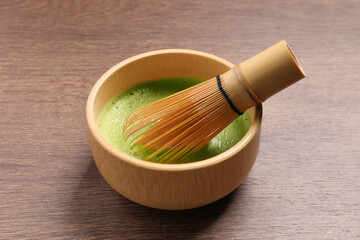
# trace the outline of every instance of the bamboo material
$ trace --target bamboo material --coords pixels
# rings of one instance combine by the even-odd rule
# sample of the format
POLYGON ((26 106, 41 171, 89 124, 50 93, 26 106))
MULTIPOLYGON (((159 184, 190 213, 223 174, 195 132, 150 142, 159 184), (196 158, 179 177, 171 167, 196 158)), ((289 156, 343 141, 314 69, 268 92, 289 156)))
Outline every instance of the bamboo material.
POLYGON ((305 74, 299 62, 290 48, 286 41, 282 40, 276 44, 251 58, 239 64, 237 68, 242 72, 244 77, 248 82, 250 87, 260 101, 263 102, 273 95, 305 77, 305 74))
POLYGON ((129 143, 136 156, 147 152, 151 152, 144 160, 161 163, 169 163, 184 158, 190 154, 201 149, 244 111, 264 101, 276 93, 303 78, 305 74, 290 48, 284 40, 280 42, 226 72, 219 77, 215 77, 209 80, 178 93, 138 109, 128 117, 124 126, 124 135, 127 140, 131 138, 129 143))
POLYGON ((235 66, 231 63, 213 55, 197 51, 176 49, 178 50, 164 50, 145 53, 126 60, 118 64, 105 73, 95 84, 88 98, 86 112, 92 154, 97 167, 104 178, 113 188, 126 198, 143 205, 154 208, 167 209, 188 209, 206 205, 224 197, 238 187, 250 171, 256 159, 259 147, 261 131, 262 108, 261 104, 251 108, 247 111, 251 119, 251 125, 246 135, 238 143, 228 150, 212 158, 193 163, 181 164, 157 164, 137 159, 122 152, 110 145, 102 136, 97 127, 97 120, 103 106, 113 97, 136 84, 154 79, 176 77, 197 77, 207 79, 226 71, 235 66))

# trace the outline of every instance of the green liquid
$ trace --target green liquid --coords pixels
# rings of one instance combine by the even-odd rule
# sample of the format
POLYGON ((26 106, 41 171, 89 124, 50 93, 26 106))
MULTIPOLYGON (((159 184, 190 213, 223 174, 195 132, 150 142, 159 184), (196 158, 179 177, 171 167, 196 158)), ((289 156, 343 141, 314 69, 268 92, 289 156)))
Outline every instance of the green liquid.
MULTIPOLYGON (((130 150, 128 145, 125 141, 123 135, 123 126, 126 118, 130 113, 139 108, 150 103, 202 82, 204 79, 192 78, 168 78, 141 83, 129 89, 110 100, 103 109, 98 120, 98 127, 103 136, 110 144, 129 155, 134 156, 130 150)), ((199 151, 175 163, 185 163, 194 162, 210 158, 219 154, 229 149, 242 139, 242 138, 247 132, 251 124, 251 119, 247 112, 240 116, 199 151)), ((137 156, 137 158, 142 158, 142 156, 137 156)))

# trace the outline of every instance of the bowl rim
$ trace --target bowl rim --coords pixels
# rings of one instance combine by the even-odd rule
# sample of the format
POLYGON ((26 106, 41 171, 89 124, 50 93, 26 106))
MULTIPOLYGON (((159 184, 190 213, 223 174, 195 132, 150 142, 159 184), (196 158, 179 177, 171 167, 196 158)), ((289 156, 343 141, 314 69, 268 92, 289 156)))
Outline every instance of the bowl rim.
POLYGON ((121 151, 107 142, 98 129, 97 124, 97 120, 94 119, 93 109, 95 100, 98 92, 103 83, 115 72, 126 65, 145 57, 149 57, 164 54, 190 54, 199 56, 209 58, 227 65, 229 68, 234 67, 234 64, 224 59, 214 55, 200 51, 185 49, 163 49, 142 53, 134 56, 120 62, 112 67, 107 71, 96 81, 89 94, 86 105, 86 117, 88 129, 97 142, 107 151, 118 159, 126 162, 135 166, 158 171, 185 171, 209 167, 220 163, 230 158, 243 149, 248 144, 249 144, 261 127, 262 113, 262 104, 257 105, 255 108, 255 116, 247 133, 241 140, 232 147, 224 152, 211 158, 205 159, 197 162, 178 164, 168 164, 154 163, 135 158, 121 151))

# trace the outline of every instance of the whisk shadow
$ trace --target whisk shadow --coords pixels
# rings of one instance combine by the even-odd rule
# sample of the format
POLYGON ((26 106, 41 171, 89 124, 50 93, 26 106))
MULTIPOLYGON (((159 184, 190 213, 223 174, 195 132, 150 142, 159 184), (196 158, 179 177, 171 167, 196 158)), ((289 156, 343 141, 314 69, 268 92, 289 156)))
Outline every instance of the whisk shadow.
POLYGON ((219 218, 227 209, 235 197, 241 197, 241 187, 222 199, 212 204, 196 209, 176 211, 170 211, 153 209, 134 203, 123 197, 110 187, 101 176, 94 163, 92 157, 88 157, 90 162, 87 170, 80 180, 77 188, 72 190, 73 194, 72 204, 69 205, 71 212, 67 221, 81 232, 76 232, 76 236, 80 235, 85 238, 116 238, 165 239, 180 239, 184 238, 188 239, 194 237, 207 229, 216 222, 219 218))

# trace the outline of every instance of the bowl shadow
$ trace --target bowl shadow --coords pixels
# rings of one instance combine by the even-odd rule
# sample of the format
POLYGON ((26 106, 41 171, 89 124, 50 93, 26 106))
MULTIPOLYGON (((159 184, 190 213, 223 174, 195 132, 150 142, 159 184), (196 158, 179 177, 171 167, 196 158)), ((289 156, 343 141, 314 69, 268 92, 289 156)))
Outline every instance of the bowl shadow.
POLYGON ((225 197, 209 205, 195 209, 171 211, 154 209, 142 206, 129 200, 122 196, 110 187, 102 177, 95 164, 90 153, 87 169, 82 176, 74 189, 72 189, 71 204, 68 205, 70 212, 67 218, 67 222, 78 230, 75 237, 88 238, 111 238, 160 239, 186 239, 193 238, 200 235, 205 232, 209 233, 209 227, 216 223, 220 216, 227 212, 229 207, 235 198, 239 199, 243 194, 243 189, 241 186, 225 197))

